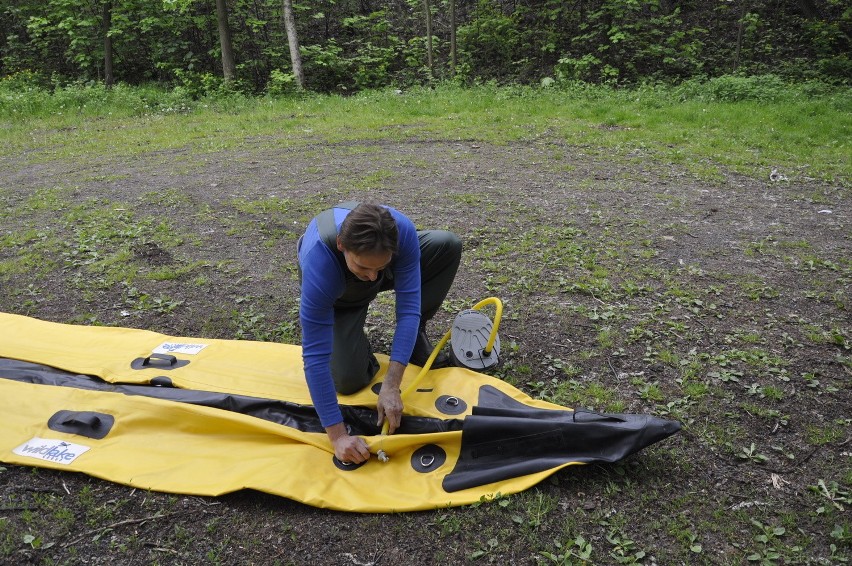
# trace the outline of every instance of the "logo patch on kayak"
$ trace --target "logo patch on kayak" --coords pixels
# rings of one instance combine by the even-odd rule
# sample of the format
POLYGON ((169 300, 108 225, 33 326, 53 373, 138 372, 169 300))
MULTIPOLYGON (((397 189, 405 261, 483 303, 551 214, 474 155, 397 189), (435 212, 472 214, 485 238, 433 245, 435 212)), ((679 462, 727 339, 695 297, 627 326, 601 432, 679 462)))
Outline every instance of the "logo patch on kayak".
POLYGON ((90 447, 59 440, 44 439, 35 437, 29 441, 14 449, 13 452, 18 455, 34 458, 45 461, 61 464, 69 464, 81 455, 90 449, 90 447))
POLYGON ((207 344, 175 343, 166 342, 160 345, 153 350, 153 353, 158 354, 182 354, 193 355, 197 354, 207 346, 207 344))

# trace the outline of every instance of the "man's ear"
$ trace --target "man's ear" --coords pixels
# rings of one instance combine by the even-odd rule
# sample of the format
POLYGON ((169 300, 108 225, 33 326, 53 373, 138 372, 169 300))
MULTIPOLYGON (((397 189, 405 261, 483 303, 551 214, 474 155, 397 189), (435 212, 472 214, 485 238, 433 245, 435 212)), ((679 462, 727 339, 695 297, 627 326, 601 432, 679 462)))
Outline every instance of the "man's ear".
POLYGON ((339 235, 336 239, 336 241, 337 247, 339 251, 344 252, 345 250, 340 240, 340 239, 339 235))

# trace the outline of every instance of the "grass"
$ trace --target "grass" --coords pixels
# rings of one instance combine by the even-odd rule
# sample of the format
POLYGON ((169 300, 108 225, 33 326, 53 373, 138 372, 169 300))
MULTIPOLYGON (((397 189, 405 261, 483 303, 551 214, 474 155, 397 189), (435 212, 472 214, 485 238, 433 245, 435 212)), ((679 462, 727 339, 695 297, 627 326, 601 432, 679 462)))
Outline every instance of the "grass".
MULTIPOLYGON (((0 141, 11 150, 36 150, 41 157, 71 158, 94 152, 127 156, 186 147, 194 153, 212 153, 247 145, 251 147, 298 148, 319 139, 331 144, 351 140, 432 138, 500 143, 557 136, 571 144, 595 147, 597 152, 646 152, 685 166, 702 178, 719 179, 720 166, 751 174, 778 168, 791 178, 849 179, 851 170, 849 140, 852 136, 852 99, 847 89, 808 95, 805 88, 789 84, 768 103, 763 100, 717 100, 706 91, 662 87, 623 91, 581 84, 549 89, 477 87, 469 90, 446 85, 435 89, 413 89, 400 95, 393 90, 360 93, 351 97, 318 96, 248 99, 238 96, 199 101, 172 101, 174 94, 157 90, 139 91, 123 88, 110 92, 91 87, 66 90, 51 97, 39 91, 19 92, 0 83, 0 141)), ((365 188, 372 187, 389 173, 377 171, 357 182, 365 188)))
MULTIPOLYGON (((0 471, 0 558, 85 562, 94 554, 116 560, 296 563, 315 550, 318 532, 331 550, 316 561, 366 560, 337 534, 339 523, 390 554, 402 543, 422 561, 501 563, 512 557, 542 564, 689 563, 726 564, 841 563, 850 561, 848 441, 852 422, 840 413, 848 394, 852 332, 848 324, 850 276, 849 235, 842 226, 823 241, 797 223, 758 225, 751 232, 720 219, 723 241, 696 241, 695 230, 714 225, 692 193, 736 196, 738 181, 763 191, 770 166, 794 179, 768 196, 801 213, 803 204, 849 203, 849 94, 833 92, 805 98, 799 88, 776 100, 718 100, 707 93, 658 88, 618 91, 571 85, 558 89, 476 87, 364 93, 355 96, 213 100, 168 106, 168 93, 118 91, 95 101, 73 92, 0 106, 2 165, 11 171, 55 168, 62 182, 20 187, 0 180, 0 309, 84 324, 121 324, 191 335, 299 343, 297 281, 291 249, 303 225, 331 199, 370 192, 396 199, 430 222, 464 232, 466 281, 438 315, 442 323, 485 292, 504 298, 503 361, 495 374, 539 398, 566 405, 613 412, 641 412, 676 418, 686 425, 681 435, 638 457, 610 466, 574 467, 521 494, 488 498, 476 506, 420 514, 352 517, 246 494, 206 500, 127 490, 84 477, 18 468, 0 471), (424 140, 451 147, 438 161, 422 150, 399 150, 424 140), (505 161, 498 163, 476 156, 474 146, 487 146, 505 161), (50 492, 6 489, 31 482, 55 486, 50 492), (536 175, 547 175, 539 189, 518 190, 536 175)), ((384 348, 390 344, 394 302, 384 296, 370 309, 370 338, 384 348)), ((774 201, 759 196, 754 211, 774 201)))

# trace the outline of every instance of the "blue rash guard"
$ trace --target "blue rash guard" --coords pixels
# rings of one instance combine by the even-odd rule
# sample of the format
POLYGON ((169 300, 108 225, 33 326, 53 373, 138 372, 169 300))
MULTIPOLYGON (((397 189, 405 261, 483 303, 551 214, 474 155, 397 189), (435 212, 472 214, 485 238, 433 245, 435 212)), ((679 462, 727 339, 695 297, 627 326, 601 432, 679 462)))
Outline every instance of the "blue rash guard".
MULTIPOLYGON (((315 217, 308 226, 299 251, 299 262, 302 273, 300 313, 304 370, 312 400, 322 425, 327 428, 343 421, 330 368, 333 339, 334 304, 344 293, 346 267, 321 239, 315 217)), ((407 365, 413 349, 419 327, 421 304, 420 248, 417 232, 412 221, 400 212, 387 206, 395 220, 398 230, 398 253, 394 255, 389 266, 393 274, 396 299, 396 327, 389 360, 407 365)), ((338 230, 349 209, 334 208, 335 224, 338 230)))

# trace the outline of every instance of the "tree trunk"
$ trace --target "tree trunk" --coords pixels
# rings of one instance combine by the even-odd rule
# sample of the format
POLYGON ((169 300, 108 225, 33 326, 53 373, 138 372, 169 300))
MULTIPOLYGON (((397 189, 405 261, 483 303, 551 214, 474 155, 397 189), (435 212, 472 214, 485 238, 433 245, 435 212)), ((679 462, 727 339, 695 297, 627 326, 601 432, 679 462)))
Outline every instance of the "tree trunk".
POLYGON ((429 70, 430 78, 434 77, 433 56, 432 27, 432 22, 430 2, 429 0, 424 0, 425 15, 426 21, 427 49, 427 65, 429 70))
POLYGON ((297 85, 299 89, 304 89, 305 83, 301 60, 300 51, 292 5, 292 0, 283 0, 283 7, 284 23, 288 41, 293 74, 297 85))
POLYGON ((236 77, 235 61, 231 42, 230 30, 228 22, 227 4, 225 0, 216 0, 216 6, 218 26, 222 56, 223 74, 226 82, 233 81, 236 77))
POLYGON ((108 0, 103 3, 102 21, 104 36, 104 83, 106 88, 109 89, 114 85, 113 64, 113 50, 112 41, 110 36, 112 13, 113 4, 112 0, 108 0))
POLYGON ((736 43, 732 72, 736 72, 738 70, 742 45, 743 31, 744 24, 743 20, 746 12, 745 1, 741 5, 740 16, 738 21, 738 25, 736 43))
POLYGON ((449 4, 450 18, 450 44, 451 66, 451 73, 454 77, 456 71, 457 61, 456 27, 456 17, 455 0, 450 0, 449 4))

